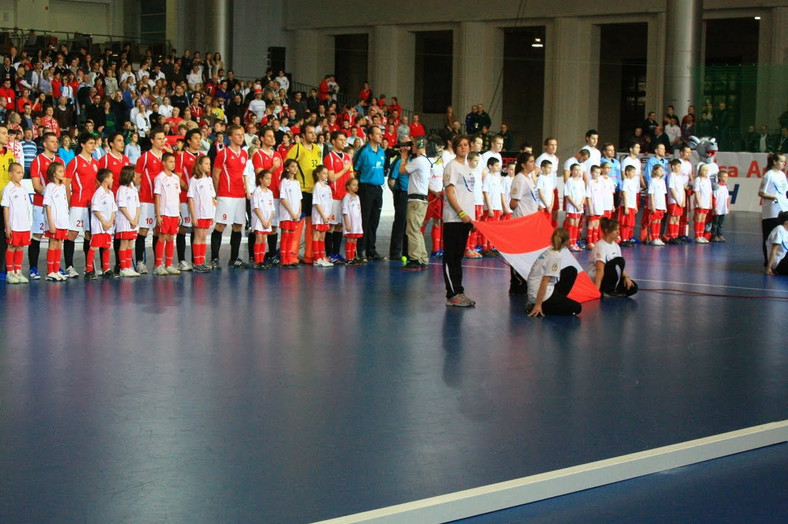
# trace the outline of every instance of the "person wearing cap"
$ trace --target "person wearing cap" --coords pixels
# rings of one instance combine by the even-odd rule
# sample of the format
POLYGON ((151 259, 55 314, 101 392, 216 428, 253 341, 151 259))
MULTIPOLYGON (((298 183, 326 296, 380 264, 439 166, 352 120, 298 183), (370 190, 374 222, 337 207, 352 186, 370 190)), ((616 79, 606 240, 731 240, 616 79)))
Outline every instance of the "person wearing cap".
POLYGON ((403 269, 410 270, 418 270, 425 269, 428 265, 428 256, 421 227, 424 221, 428 204, 427 197, 432 165, 426 156, 426 136, 414 137, 411 149, 402 148, 399 172, 409 174, 407 213, 406 218, 406 233, 408 244, 408 262, 403 269))
POLYGON ((262 121, 265 114, 266 107, 266 103, 263 99, 263 93, 262 88, 259 84, 255 84, 253 91, 254 95, 254 99, 249 103, 248 110, 256 115, 258 119, 258 121, 262 121))

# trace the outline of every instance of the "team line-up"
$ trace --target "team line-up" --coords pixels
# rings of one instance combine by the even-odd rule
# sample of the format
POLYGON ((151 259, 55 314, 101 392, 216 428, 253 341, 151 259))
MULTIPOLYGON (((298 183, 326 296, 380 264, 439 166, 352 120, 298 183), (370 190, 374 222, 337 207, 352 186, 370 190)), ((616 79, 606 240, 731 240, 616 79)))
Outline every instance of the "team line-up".
MULTIPOLYGON (((32 222, 29 196, 21 184, 24 172, 20 164, 9 162, 9 182, 2 195, 8 246, 6 261, 8 283, 28 282, 21 271, 24 248, 29 246, 30 276, 36 279, 39 242, 44 235, 49 239, 46 280, 61 281, 78 276, 73 264, 74 240, 83 232, 86 258, 85 277, 136 277, 145 273, 145 239, 153 229, 154 275, 175 275, 191 267, 187 262, 174 266, 175 237, 191 228, 193 269, 199 273, 219 269, 219 249, 224 228, 232 224, 230 266, 248 267, 238 256, 249 200, 251 220, 249 255, 254 269, 270 269, 276 242, 277 228, 282 231, 278 259, 281 268, 298 268, 299 227, 309 217, 313 265, 321 267, 334 266, 326 254, 325 235, 340 232, 346 242, 344 261, 352 265, 367 261, 356 254, 356 241, 364 236, 358 178, 354 178, 353 159, 342 131, 332 133, 333 151, 304 166, 297 153, 284 160, 273 148, 276 142, 270 127, 261 132, 262 145, 250 160, 240 125, 228 128, 229 145, 219 150, 213 163, 199 152, 201 134, 195 129, 184 136, 184 149, 176 154, 168 151, 163 130, 151 132, 152 146, 133 166, 122 153, 125 143, 119 132, 109 138, 110 151, 97 162, 92 156, 98 140, 88 132, 79 137, 81 152, 65 167, 57 156, 58 138, 50 133, 43 137, 44 151, 36 157, 30 169, 34 190, 32 222), (110 250, 114 242, 119 273, 110 270, 110 250), (206 263, 208 233, 211 228, 211 260, 206 263), (101 252, 101 270, 94 267, 96 249, 101 252), (310 198, 301 192, 309 176, 310 198), (61 268, 61 250, 65 251, 65 272, 61 268)), ((635 243, 635 215, 643 205, 643 240, 654 246, 682 242, 680 232, 688 228, 689 209, 694 208, 694 242, 725 241, 721 227, 730 207, 726 172, 712 162, 698 164, 696 173, 689 162, 690 148, 683 148, 678 159, 668 160, 659 146, 642 171, 637 143, 622 162, 601 157, 592 143, 565 162, 563 196, 569 250, 581 251, 581 226, 587 224, 585 248, 592 250, 600 238, 600 218, 616 216, 621 226, 616 241, 625 246, 635 243), (610 177, 614 168, 621 177, 610 177)), ((547 138, 544 153, 537 160, 532 153, 520 153, 516 162, 503 168, 500 153, 502 138, 496 136, 488 153, 469 152, 463 157, 471 176, 463 180, 474 201, 467 213, 457 212, 459 220, 500 220, 542 212, 557 226, 558 196, 557 141, 547 138)), ((452 146, 438 138, 421 138, 400 146, 401 157, 392 163, 391 179, 408 178, 408 239, 411 257, 404 269, 426 268, 423 230, 432 219, 433 256, 442 253, 442 220, 454 210, 446 188, 454 186, 444 169, 456 156, 452 146), (411 220, 410 202, 416 209, 416 220, 411 220)), ((770 198, 764 207, 781 208, 785 195, 784 155, 771 155, 760 194, 770 198)), ((489 254, 495 248, 477 233, 468 235, 465 257, 477 257, 476 245, 489 254)), ((0 144, 7 141, 8 129, 0 125, 0 144)))

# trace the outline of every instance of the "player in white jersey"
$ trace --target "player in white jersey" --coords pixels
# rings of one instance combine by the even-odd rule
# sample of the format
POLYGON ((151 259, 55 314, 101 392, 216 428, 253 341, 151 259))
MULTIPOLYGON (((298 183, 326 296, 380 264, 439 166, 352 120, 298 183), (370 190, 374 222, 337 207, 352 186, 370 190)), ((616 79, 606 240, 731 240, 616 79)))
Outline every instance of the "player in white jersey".
POLYGON ((664 242, 660 239, 660 230, 662 221, 666 211, 666 185, 663 176, 664 170, 661 164, 656 164, 652 170, 648 191, 649 199, 649 241, 652 246, 665 246, 664 242))
POLYGON ((567 217, 566 229, 568 230, 570 237, 569 249, 572 251, 579 251, 582 249, 578 246, 580 219, 584 209, 586 197, 585 184, 582 178, 582 165, 573 158, 575 162, 570 168, 570 178, 565 181, 564 188, 564 198, 567 217))
POLYGON ((345 241, 345 256, 348 265, 358 265, 361 263, 356 255, 357 240, 363 236, 363 234, 360 199, 358 195, 358 181, 355 177, 347 180, 346 185, 347 192, 343 198, 342 203, 343 230, 345 241))
POLYGON ((708 176, 709 164, 701 164, 693 184, 693 189, 696 207, 695 210, 695 242, 701 244, 708 244, 708 240, 705 237, 705 232, 706 217, 711 208, 713 191, 711 181, 708 176))
POLYGON ((157 227, 159 234, 159 240, 155 248, 155 264, 154 275, 162 276, 167 275, 177 275, 181 273, 173 264, 175 246, 174 238, 177 233, 180 221, 180 179, 174 172, 176 164, 175 157, 172 153, 164 153, 161 158, 163 170, 154 180, 154 205, 157 227))
POLYGON ((317 267, 332 267, 334 264, 328 260, 325 250, 325 234, 330 228, 332 216, 333 202, 331 187, 327 185, 328 175, 328 171, 326 167, 321 164, 315 168, 312 175, 314 179, 315 183, 312 194, 313 195, 311 215, 312 229, 312 241, 313 265, 317 267))
MULTIPOLYGON (((485 205, 482 217, 482 221, 491 221, 496 222, 500 220, 504 204, 504 198, 501 180, 501 161, 494 156, 490 156, 487 162, 487 175, 483 183, 483 190, 485 205)), ((491 242, 484 236, 484 243, 482 253, 483 256, 498 256, 491 242)))
POLYGON ((265 255, 267 244, 266 236, 271 233, 275 214, 273 193, 269 188, 272 178, 272 172, 269 170, 261 170, 255 176, 257 186, 252 194, 251 203, 251 208, 252 216, 251 225, 252 231, 256 236, 253 253, 254 259, 255 269, 265 270, 270 268, 269 264, 265 263, 265 255))
POLYGON ((141 209, 139 194, 136 186, 140 181, 141 175, 136 173, 133 165, 121 167, 120 178, 116 198, 117 210, 115 224, 115 238, 121 240, 118 253, 121 277, 137 277, 141 275, 132 268, 132 259, 134 246, 139 228, 141 209))
POLYGON ((85 280, 92 280, 98 278, 94 269, 94 261, 96 248, 100 250, 103 275, 106 278, 115 278, 119 276, 110 270, 110 258, 117 207, 112 189, 113 185, 113 174, 111 170, 104 168, 98 170, 96 177, 99 186, 93 194, 90 204, 90 246, 86 260, 85 280))
POLYGON ((8 246, 6 253, 6 282, 12 284, 28 283, 28 279, 22 275, 21 269, 24 255, 24 248, 30 245, 31 239, 32 223, 31 216, 32 208, 27 190, 22 186, 21 181, 24 175, 24 168, 20 163, 12 162, 8 167, 9 182, 3 190, 0 204, 4 217, 5 231, 0 231, 6 238, 8 246))

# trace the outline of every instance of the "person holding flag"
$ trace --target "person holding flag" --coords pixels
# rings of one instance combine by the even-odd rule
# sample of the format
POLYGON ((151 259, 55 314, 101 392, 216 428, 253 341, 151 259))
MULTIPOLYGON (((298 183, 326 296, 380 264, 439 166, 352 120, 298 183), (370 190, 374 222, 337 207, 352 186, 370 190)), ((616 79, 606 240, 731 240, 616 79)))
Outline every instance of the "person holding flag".
POLYGON ((555 229, 551 237, 551 245, 538 256, 532 267, 527 279, 528 285, 528 304, 525 311, 529 317, 549 315, 578 315, 582 310, 582 304, 568 297, 578 276, 578 269, 571 264, 562 268, 562 256, 561 251, 569 245, 569 232, 561 227, 555 229))

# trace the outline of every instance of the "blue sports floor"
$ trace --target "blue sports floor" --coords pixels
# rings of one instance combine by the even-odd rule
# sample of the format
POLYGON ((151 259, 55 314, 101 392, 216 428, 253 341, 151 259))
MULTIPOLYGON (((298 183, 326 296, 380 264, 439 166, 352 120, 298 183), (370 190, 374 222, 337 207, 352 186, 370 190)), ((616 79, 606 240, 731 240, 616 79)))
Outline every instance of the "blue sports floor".
MULTIPOLYGON (((788 278, 763 275, 759 215, 742 213, 728 217, 725 244, 633 248, 625 250, 629 272, 644 290, 632 299, 606 299, 586 304, 579 318, 526 319, 522 297, 507 297, 509 271, 499 260, 468 261, 464 274, 467 294, 478 302, 476 309, 446 309, 440 265, 418 273, 402 272, 396 263, 265 272, 225 269, 218 273, 132 279, 0 286, 0 522, 245 522, 298 523, 324 519, 457 491, 788 418, 788 278)), ((527 506, 550 505, 570 521, 616 520, 596 516, 593 504, 624 510, 636 499, 623 484, 527 506), (610 489, 622 492, 620 505, 611 501, 610 489)), ((785 447, 774 446, 777 454, 765 479, 733 467, 716 469, 736 487, 751 478, 768 485, 773 474, 788 478, 785 447)), ((500 512, 477 522, 519 522, 537 515, 500 512)), ((761 502, 778 516, 786 507, 763 489, 761 502)), ((646 521, 658 521, 664 505, 640 504, 646 521)), ((727 458, 747 467, 751 454, 727 458)), ((728 488, 720 498, 723 505, 740 488, 728 488)), ((380 234, 378 249, 387 253, 388 236, 380 234)))

